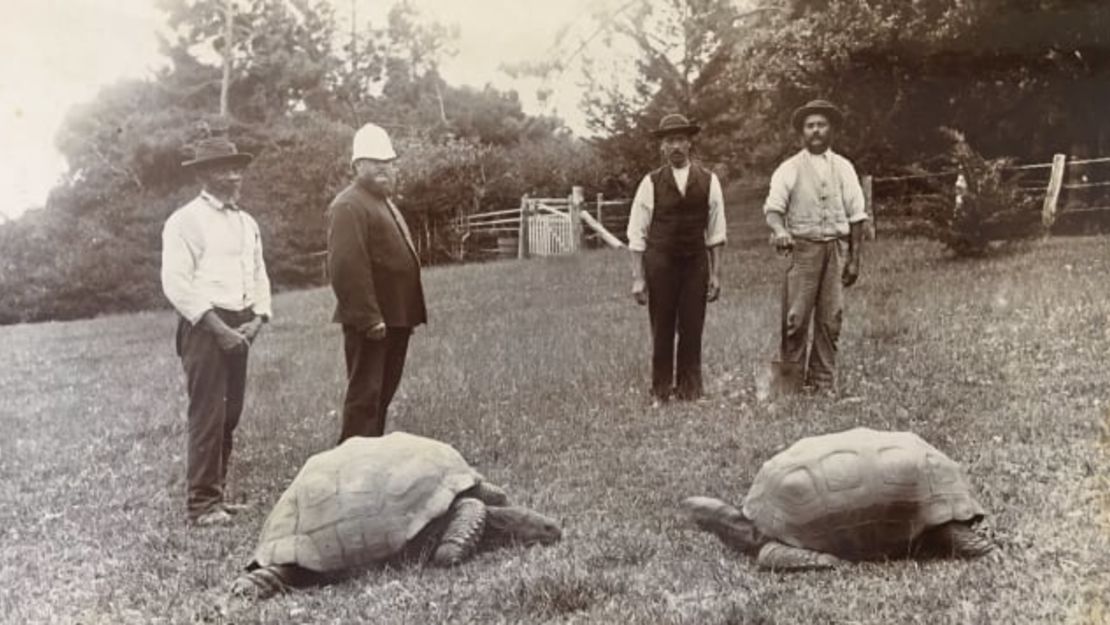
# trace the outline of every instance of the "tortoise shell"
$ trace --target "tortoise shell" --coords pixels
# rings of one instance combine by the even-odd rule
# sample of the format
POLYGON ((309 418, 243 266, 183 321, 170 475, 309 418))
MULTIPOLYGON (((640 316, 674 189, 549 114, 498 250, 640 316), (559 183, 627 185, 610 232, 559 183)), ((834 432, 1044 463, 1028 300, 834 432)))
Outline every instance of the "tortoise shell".
POLYGON ((801 439, 763 464, 744 502, 743 512, 765 534, 787 544, 833 554, 844 558, 859 559, 908 553, 911 544, 924 530, 952 521, 974 521, 983 517, 984 510, 971 495, 969 485, 960 465, 913 433, 879 431, 863 428, 801 439))
POLYGON ((311 456, 274 507, 263 526, 255 556, 257 566, 293 564, 319 572, 336 571, 387 559, 396 554, 431 521, 445 513, 457 495, 473 487, 482 480, 482 476, 468 465, 459 452, 445 443, 401 432, 375 438, 351 437, 337 447, 311 456))

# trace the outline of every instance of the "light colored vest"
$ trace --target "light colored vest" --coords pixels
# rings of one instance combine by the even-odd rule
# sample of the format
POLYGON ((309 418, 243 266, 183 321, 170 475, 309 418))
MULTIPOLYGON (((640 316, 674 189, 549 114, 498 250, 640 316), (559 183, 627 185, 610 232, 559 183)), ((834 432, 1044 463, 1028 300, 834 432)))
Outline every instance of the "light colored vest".
POLYGON ((831 163, 829 180, 823 180, 809 159, 799 152, 797 156, 796 179, 790 194, 786 213, 788 230, 793 237, 811 240, 826 240, 848 236, 850 229, 843 197, 842 181, 837 169, 835 162, 835 155, 830 155, 834 162, 831 163))

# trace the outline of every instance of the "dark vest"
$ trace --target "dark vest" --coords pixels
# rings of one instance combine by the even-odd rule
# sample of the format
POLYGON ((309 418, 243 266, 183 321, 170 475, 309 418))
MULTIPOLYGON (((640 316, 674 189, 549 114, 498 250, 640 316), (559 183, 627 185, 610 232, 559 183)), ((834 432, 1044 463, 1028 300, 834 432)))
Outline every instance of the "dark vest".
POLYGON ((646 243, 648 249, 674 255, 690 256, 705 252, 705 233, 708 225, 710 173, 697 165, 691 164, 685 196, 679 192, 670 165, 661 167, 650 174, 654 190, 654 205, 646 243))

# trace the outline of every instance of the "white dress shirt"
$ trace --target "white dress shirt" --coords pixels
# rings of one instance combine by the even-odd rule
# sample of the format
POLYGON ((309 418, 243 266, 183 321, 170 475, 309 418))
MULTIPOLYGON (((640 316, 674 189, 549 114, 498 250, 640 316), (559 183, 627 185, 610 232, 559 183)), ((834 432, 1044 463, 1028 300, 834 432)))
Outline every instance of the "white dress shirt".
MULTIPOLYGON (((642 179, 637 189, 631 207, 627 232, 630 251, 642 252, 646 250, 647 234, 651 223, 654 206, 654 185, 649 174, 642 179)), ((705 235, 706 247, 712 247, 726 243, 726 229, 722 188, 716 175, 710 172, 709 201, 709 216, 705 235)), ((686 190, 690 169, 689 163, 681 168, 671 168, 678 190, 684 195, 686 190)))
POLYGON ((166 222, 162 234, 163 243, 161 277, 163 291, 176 310, 191 323, 196 324, 208 310, 216 307, 236 311, 252 308, 257 315, 272 317, 271 290, 264 262, 260 233, 256 221, 244 211, 227 207, 207 192, 202 192, 199 196, 175 211, 166 222))

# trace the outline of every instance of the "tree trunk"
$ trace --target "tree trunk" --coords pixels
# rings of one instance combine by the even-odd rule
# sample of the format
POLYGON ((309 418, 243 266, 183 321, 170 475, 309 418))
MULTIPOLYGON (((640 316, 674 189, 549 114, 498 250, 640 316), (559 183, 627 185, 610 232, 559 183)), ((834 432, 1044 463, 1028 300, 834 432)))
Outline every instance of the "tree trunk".
POLYGON ((232 0, 225 0, 225 30, 223 56, 223 73, 221 85, 220 102, 220 117, 228 117, 228 95, 230 83, 232 54, 233 20, 233 11, 232 0))

